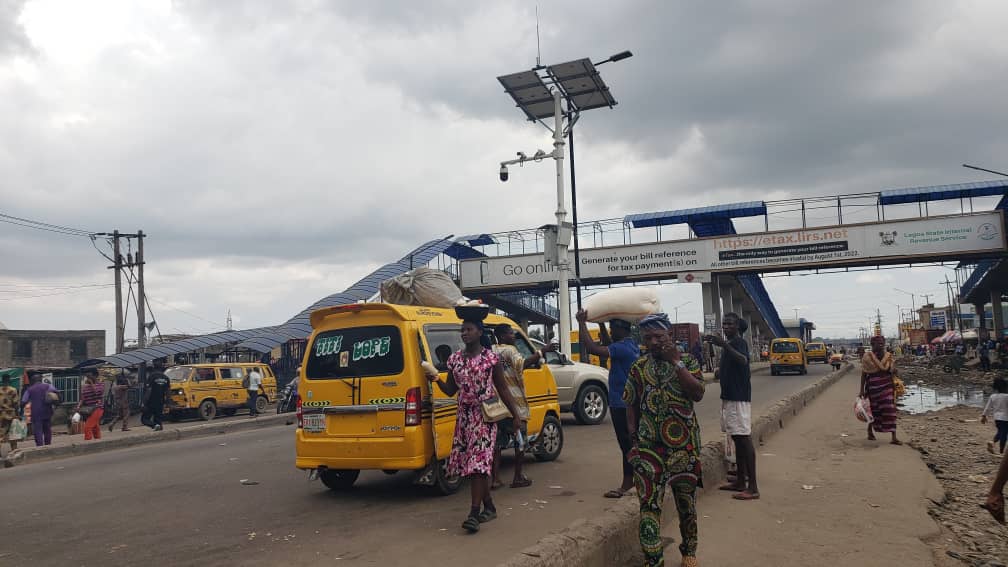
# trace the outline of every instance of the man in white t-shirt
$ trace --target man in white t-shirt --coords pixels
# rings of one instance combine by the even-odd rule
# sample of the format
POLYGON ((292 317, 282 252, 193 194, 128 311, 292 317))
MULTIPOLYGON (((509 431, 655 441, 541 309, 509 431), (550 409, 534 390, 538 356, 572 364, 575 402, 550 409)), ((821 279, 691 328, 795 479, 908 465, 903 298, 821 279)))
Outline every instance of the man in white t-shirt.
POLYGON ((256 404, 262 382, 262 375, 257 368, 254 368, 250 371, 247 389, 248 389, 248 403, 250 411, 250 417, 256 417, 258 413, 256 404))

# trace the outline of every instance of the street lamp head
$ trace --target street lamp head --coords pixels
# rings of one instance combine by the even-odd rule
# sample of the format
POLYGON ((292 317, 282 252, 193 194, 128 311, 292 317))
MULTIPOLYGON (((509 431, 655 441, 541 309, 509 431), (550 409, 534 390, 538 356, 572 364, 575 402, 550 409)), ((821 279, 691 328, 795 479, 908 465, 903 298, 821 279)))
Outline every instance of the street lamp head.
POLYGON ((613 55, 607 60, 612 62, 616 62, 632 57, 632 51, 627 50, 613 55))
POLYGON ((508 169, 506 165, 501 164, 499 175, 500 181, 504 182, 508 181, 509 177, 508 169))

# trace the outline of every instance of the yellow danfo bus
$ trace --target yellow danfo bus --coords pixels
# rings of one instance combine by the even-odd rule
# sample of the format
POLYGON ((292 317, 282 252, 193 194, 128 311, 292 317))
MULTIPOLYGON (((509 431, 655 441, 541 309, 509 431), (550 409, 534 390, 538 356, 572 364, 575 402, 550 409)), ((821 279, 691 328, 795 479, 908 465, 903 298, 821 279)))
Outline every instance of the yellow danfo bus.
MULTIPOLYGON (((572 360, 582 362, 580 351, 581 347, 578 330, 573 330, 571 333, 571 342, 572 360)), ((602 366, 600 358, 599 356, 591 354, 586 362, 593 365, 602 366)), ((590 337, 597 342, 599 341, 599 328, 589 329, 590 337)), ((609 368, 607 360, 605 367, 609 368)))

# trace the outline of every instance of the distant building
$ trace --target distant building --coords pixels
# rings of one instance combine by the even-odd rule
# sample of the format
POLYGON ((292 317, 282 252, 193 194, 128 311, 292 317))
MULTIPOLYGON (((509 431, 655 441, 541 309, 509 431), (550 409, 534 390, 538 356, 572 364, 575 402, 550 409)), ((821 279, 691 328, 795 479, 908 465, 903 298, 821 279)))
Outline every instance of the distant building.
POLYGON ((16 330, 8 329, 0 322, 0 367, 51 368, 68 368, 90 359, 105 355, 105 330, 16 330))

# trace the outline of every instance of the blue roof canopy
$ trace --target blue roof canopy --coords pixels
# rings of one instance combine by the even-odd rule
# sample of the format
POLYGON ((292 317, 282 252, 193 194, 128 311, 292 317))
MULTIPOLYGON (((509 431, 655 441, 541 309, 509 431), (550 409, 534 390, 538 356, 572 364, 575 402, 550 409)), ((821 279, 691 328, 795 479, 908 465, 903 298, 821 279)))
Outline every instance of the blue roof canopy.
POLYGON ((718 219, 766 215, 766 204, 761 201, 754 201, 688 209, 628 215, 624 217, 624 222, 635 228, 680 224, 717 218, 718 219))
POLYGON ((1004 195, 1008 194, 1008 180, 1002 181, 994 181, 978 182, 922 187, 885 190, 880 193, 879 202, 883 205, 898 204, 988 196, 1004 195))

